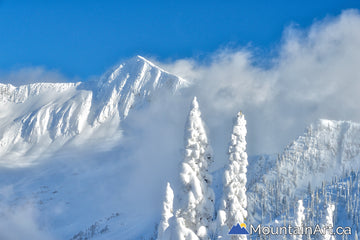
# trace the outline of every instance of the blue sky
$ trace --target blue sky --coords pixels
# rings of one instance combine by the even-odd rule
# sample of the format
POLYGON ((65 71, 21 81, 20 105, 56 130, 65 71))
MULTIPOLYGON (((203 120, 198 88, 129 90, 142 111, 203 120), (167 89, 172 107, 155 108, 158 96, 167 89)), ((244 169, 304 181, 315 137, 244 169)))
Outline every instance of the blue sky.
POLYGON ((98 75, 119 61, 137 54, 154 57, 159 60, 164 61, 190 57, 200 59, 204 58, 218 49, 225 47, 235 48, 249 46, 259 50, 260 54, 265 54, 272 51, 280 42, 284 28, 294 23, 300 28, 308 28, 314 21, 329 17, 339 15, 343 9, 354 8, 360 8, 360 1, 356 0, 340 1, 329 0, 323 1, 263 1, 191 1, 130 1, 126 2, 116 1, 16 1, 2 0, 0 4, 0 71, 9 71, 31 66, 43 66, 48 69, 56 70, 69 77, 79 77, 84 79, 93 75, 98 75))

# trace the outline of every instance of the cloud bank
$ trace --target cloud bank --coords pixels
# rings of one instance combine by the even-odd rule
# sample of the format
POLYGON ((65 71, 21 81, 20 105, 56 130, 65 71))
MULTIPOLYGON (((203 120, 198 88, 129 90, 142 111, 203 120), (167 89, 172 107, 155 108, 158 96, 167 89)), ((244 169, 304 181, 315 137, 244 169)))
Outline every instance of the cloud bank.
POLYGON ((0 83, 11 84, 17 86, 34 83, 39 82, 68 82, 77 80, 72 78, 71 80, 67 78, 57 70, 49 70, 44 67, 39 66, 35 67, 25 67, 8 72, 0 72, 0 83))
POLYGON ((360 101, 360 38, 360 16, 357 10, 346 10, 339 16, 325 19, 315 23, 308 29, 298 29, 292 25, 285 30, 283 38, 276 52, 276 56, 266 60, 269 66, 265 68, 255 63, 264 61, 253 54, 252 49, 231 50, 227 49, 220 50, 208 58, 207 64, 191 59, 181 59, 171 63, 161 64, 164 68, 193 82, 193 86, 188 95, 198 95, 209 127, 214 145, 223 147, 229 136, 220 133, 224 130, 230 131, 232 116, 241 110, 245 113, 248 121, 248 151, 252 154, 280 152, 290 141, 301 135, 307 125, 321 118, 344 120, 360 121, 360 114, 358 102, 360 101))
POLYGON ((17 206, 12 206, 1 203, 0 206, 0 239, 5 240, 18 240, 27 239, 50 240, 55 239, 45 230, 41 228, 39 222, 44 222, 39 219, 38 210, 30 203, 25 203, 21 205, 17 206))

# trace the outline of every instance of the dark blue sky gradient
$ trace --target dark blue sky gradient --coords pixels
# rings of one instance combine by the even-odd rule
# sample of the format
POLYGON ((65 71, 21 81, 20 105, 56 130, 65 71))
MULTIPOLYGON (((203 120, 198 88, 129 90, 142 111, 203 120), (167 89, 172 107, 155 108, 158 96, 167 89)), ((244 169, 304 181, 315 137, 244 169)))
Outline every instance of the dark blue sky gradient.
POLYGON ((314 21, 340 14, 342 10, 350 8, 360 8, 360 1, 356 0, 339 1, 331 0, 310 1, 306 0, 298 1, 280 0, 270 1, 261 0, 253 1, 115 1, 30 1, 2 0, 0 4, 0 71, 9 71, 28 66, 44 66, 49 69, 55 69, 70 77, 86 78, 92 75, 98 75, 119 61, 137 54, 154 57, 163 61, 180 58, 191 57, 201 59, 220 48, 228 46, 232 47, 251 46, 265 52, 269 51, 279 44, 284 28, 292 24, 298 24, 300 28, 305 28, 311 25, 314 21))

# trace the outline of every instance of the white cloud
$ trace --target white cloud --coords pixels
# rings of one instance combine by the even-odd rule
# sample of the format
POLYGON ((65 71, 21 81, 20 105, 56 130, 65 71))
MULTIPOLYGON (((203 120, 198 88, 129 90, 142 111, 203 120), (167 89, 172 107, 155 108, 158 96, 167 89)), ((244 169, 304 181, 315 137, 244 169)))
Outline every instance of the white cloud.
POLYGON ((53 239, 52 236, 39 226, 39 221, 36 208, 34 208, 32 204, 28 203, 17 207, 12 207, 2 204, 0 207, 0 239, 5 240, 17 240, 30 239, 45 240, 49 240, 53 239))
MULTIPOLYGON (((41 82, 69 82, 70 80, 63 75, 57 70, 49 70, 40 66, 35 67, 25 67, 11 71, 4 72, 4 71, 0 72, 0 83, 9 83, 15 86, 18 86, 32 83, 41 82)), ((70 81, 74 81, 74 79, 70 81)))
POLYGON ((198 96, 211 131, 213 131, 212 138, 216 148, 220 150, 226 146, 228 135, 222 136, 221 131, 230 129, 231 119, 239 110, 243 110, 247 116, 249 129, 248 136, 248 147, 251 154, 258 153, 272 153, 281 151, 284 146, 303 132, 305 127, 319 118, 360 121, 360 112, 357 105, 360 100, 360 70, 359 66, 360 58, 360 16, 357 10, 346 10, 338 17, 330 18, 314 23, 309 29, 303 30, 291 26, 284 31, 284 35, 276 57, 266 60, 272 64, 267 68, 262 68, 257 65, 251 49, 245 49, 232 51, 228 49, 219 51, 211 56, 209 63, 204 64, 193 59, 181 59, 169 64, 163 64, 164 68, 192 81, 194 85, 189 94, 198 96))

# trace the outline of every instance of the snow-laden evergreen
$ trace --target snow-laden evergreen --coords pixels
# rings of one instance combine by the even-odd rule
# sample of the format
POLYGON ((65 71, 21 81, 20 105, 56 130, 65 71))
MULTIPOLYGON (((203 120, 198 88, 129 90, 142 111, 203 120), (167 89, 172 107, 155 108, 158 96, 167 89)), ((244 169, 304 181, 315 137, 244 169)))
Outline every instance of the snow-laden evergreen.
MULTIPOLYGON (((335 205, 330 203, 324 206, 325 208, 326 206, 325 213, 325 217, 323 222, 323 226, 328 229, 333 229, 334 225, 333 220, 335 208, 335 205)), ((334 236, 332 235, 332 231, 328 230, 323 236, 323 240, 335 240, 334 236)))
POLYGON ((232 226, 244 222, 247 216, 247 208, 246 185, 247 179, 246 175, 248 162, 247 160, 246 145, 246 139, 245 139, 247 131, 246 126, 246 121, 244 116, 240 111, 235 119, 229 149, 229 163, 224 173, 223 182, 223 196, 220 205, 220 209, 218 212, 217 221, 218 227, 217 232, 218 238, 225 239, 247 239, 246 235, 238 236, 230 236, 228 233, 232 226))
POLYGON ((180 181, 181 186, 178 195, 178 208, 176 211, 176 216, 177 220, 175 222, 177 226, 171 228, 175 231, 169 239, 176 239, 175 236, 181 235, 180 239, 194 239, 193 237, 189 238, 185 236, 193 236, 192 232, 201 239, 210 239, 212 232, 212 224, 214 212, 214 193, 211 187, 212 178, 208 170, 209 166, 213 160, 211 156, 211 150, 209 146, 207 137, 196 97, 192 101, 190 113, 187 120, 185 132, 185 155, 181 166, 180 181))
POLYGON ((169 226, 169 220, 173 215, 173 206, 174 194, 169 182, 168 182, 166 187, 165 198, 163 204, 162 217, 158 227, 158 240, 164 239, 163 238, 163 234, 165 231, 169 226))
POLYGON ((190 229, 185 225, 185 219, 181 217, 174 217, 169 220, 169 226, 165 232, 164 231, 163 238, 165 240, 199 240, 199 237, 190 229))
MULTIPOLYGON (((298 200, 296 204, 296 209, 294 225, 295 227, 300 228, 304 226, 305 215, 304 212, 305 209, 303 205, 303 200, 298 200)), ((294 235, 293 238, 295 240, 302 240, 302 235, 294 235)))

